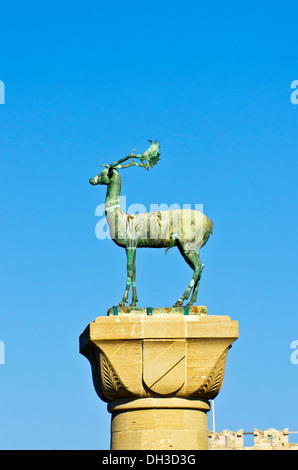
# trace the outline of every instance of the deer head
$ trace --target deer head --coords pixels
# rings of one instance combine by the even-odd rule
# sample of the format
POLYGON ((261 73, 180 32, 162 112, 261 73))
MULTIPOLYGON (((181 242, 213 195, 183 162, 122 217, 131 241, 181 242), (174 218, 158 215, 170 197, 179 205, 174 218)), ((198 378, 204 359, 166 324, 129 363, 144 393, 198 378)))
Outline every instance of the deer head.
POLYGON ((113 168, 111 167, 107 168, 105 168, 102 172, 89 180, 90 184, 95 185, 99 185, 97 184, 104 185, 109 185, 111 181, 111 179, 113 175, 113 168))
POLYGON ((109 165, 103 164, 105 168, 102 172, 89 180, 90 184, 95 185, 99 184, 104 185, 109 185, 111 181, 114 174, 114 170, 128 168, 132 166, 136 166, 145 168, 147 170, 157 164, 160 158, 159 148, 159 144, 156 140, 155 143, 150 140, 151 144, 150 146, 143 154, 137 155, 134 154, 135 149, 127 156, 109 165), (131 161, 123 165, 123 163, 129 160, 131 161), (139 160, 135 163, 135 159, 139 160))

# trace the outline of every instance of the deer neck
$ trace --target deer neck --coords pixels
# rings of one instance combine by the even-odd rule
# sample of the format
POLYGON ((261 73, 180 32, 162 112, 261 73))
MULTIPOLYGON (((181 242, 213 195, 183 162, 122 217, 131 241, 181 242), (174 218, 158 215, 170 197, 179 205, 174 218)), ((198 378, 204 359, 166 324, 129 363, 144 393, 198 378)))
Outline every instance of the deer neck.
POLYGON ((106 199, 105 204, 105 208, 107 216, 107 217, 111 214, 115 214, 115 211, 119 212, 120 210, 120 205, 121 183, 121 179, 119 174, 115 174, 112 179, 109 185, 108 184, 106 199))

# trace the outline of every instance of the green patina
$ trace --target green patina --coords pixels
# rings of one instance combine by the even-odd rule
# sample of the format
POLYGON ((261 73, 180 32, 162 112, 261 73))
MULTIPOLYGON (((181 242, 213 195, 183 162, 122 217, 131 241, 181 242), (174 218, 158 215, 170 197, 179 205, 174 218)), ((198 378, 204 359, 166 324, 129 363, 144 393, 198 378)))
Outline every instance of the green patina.
POLYGON ((136 249, 141 247, 154 248, 166 248, 166 252, 172 247, 177 246, 186 262, 193 270, 193 275, 189 285, 181 297, 176 301, 175 306, 181 306, 189 297, 192 290, 191 297, 187 305, 192 306, 197 299, 197 293, 204 265, 200 262, 199 251, 208 240, 213 228, 213 223, 201 212, 189 209, 180 209, 134 214, 127 214, 122 211, 120 206, 121 184, 121 178, 118 170, 133 166, 142 167, 148 170, 158 163, 160 156, 158 141, 152 143, 147 151, 140 155, 136 155, 132 152, 126 157, 110 165, 103 164, 105 168, 100 174, 89 180, 92 185, 107 185, 107 191, 105 204, 107 221, 110 229, 111 237, 118 246, 125 248, 127 256, 127 275, 125 291, 119 306, 123 307, 128 301, 129 291, 132 286, 132 299, 131 306, 134 307, 138 301, 136 287, 136 269, 135 265, 136 249))

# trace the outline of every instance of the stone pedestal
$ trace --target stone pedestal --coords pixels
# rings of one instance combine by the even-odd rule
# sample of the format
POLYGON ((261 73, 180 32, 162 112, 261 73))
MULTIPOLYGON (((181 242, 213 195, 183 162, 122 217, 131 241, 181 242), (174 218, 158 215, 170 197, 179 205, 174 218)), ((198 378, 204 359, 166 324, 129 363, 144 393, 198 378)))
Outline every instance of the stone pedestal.
POLYGON ((186 314, 184 308, 162 309, 111 309, 108 316, 96 318, 86 329, 80 338, 80 352, 90 360, 95 389, 100 398, 108 403, 108 410, 112 413, 111 436, 111 450, 154 450, 158 449, 187 450, 208 449, 207 413, 210 408, 208 400, 214 398, 219 393, 223 380, 227 353, 232 344, 238 337, 238 323, 225 316, 208 316, 206 307, 191 307, 186 314))

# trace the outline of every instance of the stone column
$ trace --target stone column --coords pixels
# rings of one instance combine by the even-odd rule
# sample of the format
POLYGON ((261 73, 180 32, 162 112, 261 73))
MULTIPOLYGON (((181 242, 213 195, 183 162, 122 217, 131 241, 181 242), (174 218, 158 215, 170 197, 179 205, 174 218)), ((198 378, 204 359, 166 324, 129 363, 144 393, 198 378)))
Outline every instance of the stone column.
POLYGON ((225 316, 208 316, 205 308, 191 307, 185 316, 185 308, 161 309, 131 309, 127 308, 110 310, 108 316, 96 318, 86 329, 80 337, 80 351, 91 363, 94 387, 99 397, 108 403, 108 411, 112 414, 111 431, 111 450, 154 450, 159 449, 188 450, 208 449, 207 413, 210 408, 208 400, 216 397, 222 385, 227 354, 232 344, 238 337, 238 323, 225 316))

